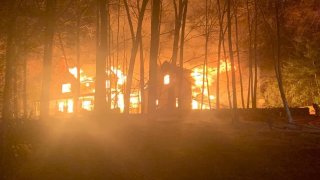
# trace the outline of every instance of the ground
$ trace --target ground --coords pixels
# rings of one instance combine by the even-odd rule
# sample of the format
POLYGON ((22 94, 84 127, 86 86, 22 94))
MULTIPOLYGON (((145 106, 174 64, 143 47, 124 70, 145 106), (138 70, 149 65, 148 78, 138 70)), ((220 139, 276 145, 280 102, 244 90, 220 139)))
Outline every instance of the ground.
POLYGON ((116 120, 106 117, 101 120, 95 120, 95 118, 73 118, 48 122, 34 146, 28 158, 21 163, 16 171, 17 179, 109 179, 320 179, 320 134, 316 131, 307 129, 297 130, 289 130, 282 128, 270 129, 266 122, 240 120, 239 124, 233 125, 229 119, 209 117, 191 116, 187 118, 162 118, 154 119, 124 118, 116 120))

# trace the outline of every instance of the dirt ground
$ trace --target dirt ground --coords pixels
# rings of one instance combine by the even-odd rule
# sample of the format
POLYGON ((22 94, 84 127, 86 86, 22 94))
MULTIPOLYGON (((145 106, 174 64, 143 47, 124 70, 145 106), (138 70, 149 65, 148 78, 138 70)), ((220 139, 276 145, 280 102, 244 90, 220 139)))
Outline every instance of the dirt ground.
POLYGON ((150 119, 126 119, 116 120, 107 117, 102 120, 75 118, 64 120, 56 120, 49 122, 32 150, 31 156, 21 163, 16 173, 18 179, 43 179, 47 180, 74 179, 180 179, 320 179, 320 134, 316 131, 307 129, 299 130, 287 130, 283 128, 276 128, 271 131, 266 123, 241 120, 238 124, 234 125, 228 120, 219 118, 191 117, 183 119, 176 118, 150 119))

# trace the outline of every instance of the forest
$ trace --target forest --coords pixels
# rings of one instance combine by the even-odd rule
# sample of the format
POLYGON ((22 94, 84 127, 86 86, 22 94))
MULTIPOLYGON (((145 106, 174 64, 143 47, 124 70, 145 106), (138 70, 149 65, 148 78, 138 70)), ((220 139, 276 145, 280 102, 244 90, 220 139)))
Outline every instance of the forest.
POLYGON ((63 106, 73 112, 78 112, 82 109, 104 111, 121 108, 121 112, 144 113, 158 109, 156 101, 167 93, 169 98, 163 104, 167 107, 175 104, 175 96, 181 104, 187 99, 180 90, 185 86, 191 86, 191 109, 245 108, 287 107, 303 107, 318 103, 319 90, 318 86, 319 54, 319 4, 316 0, 266 1, 245 0, 241 1, 206 0, 201 2, 189 0, 169 1, 161 1, 159 7, 155 7, 151 1, 92 1, 88 0, 52 1, 2 1, 1 10, 1 70, 1 94, 2 116, 6 118, 47 115, 54 111, 50 104, 58 104, 63 112, 63 106), (166 64, 173 71, 172 82, 182 81, 177 87, 161 88, 159 83, 165 70, 161 67, 166 64), (61 96, 60 87, 70 85, 70 91, 61 96), (83 89, 84 84, 94 86, 92 90, 83 89), (91 100, 90 106, 84 106, 90 102, 82 100, 85 96, 91 100), (188 81, 189 85, 184 85, 183 81, 188 81))
MULTIPOLYGON (((8 153, 7 142, 12 126, 29 120, 70 119, 92 118, 101 119, 111 119, 115 117, 137 118, 135 116, 151 119, 166 115, 177 115, 192 113, 205 113, 216 112, 220 115, 230 115, 233 122, 241 121, 239 114, 251 112, 268 118, 268 112, 281 112, 281 118, 290 123, 296 122, 295 114, 299 110, 319 114, 320 92, 320 0, 92 0, 1 0, 0 5, 0 78, 1 154, 8 153)), ((6 162, 5 158, 1 158, 1 163, 6 162)), ((272 120, 267 120, 270 126, 272 120)))

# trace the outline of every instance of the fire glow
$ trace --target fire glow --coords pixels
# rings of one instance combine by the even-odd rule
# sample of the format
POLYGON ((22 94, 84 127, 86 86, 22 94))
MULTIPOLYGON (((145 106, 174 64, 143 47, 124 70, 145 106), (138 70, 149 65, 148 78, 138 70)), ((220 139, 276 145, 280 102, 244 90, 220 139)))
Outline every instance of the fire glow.
MULTIPOLYGON (((217 68, 211 67, 206 67, 200 66, 192 69, 191 76, 193 80, 192 87, 192 94, 191 109, 210 109, 209 100, 212 104, 215 101, 216 97, 210 93, 210 88, 212 88, 213 84, 216 80, 217 68)), ((105 71, 108 78, 106 80, 106 89, 109 94, 110 92, 111 102, 111 109, 119 109, 120 113, 124 111, 124 86, 126 82, 127 78, 125 74, 119 69, 115 67, 111 67, 110 70, 105 71)), ((83 110, 88 111, 92 111, 94 108, 94 78, 86 75, 81 68, 79 72, 80 76, 80 82, 81 86, 88 88, 91 94, 91 95, 82 96, 80 92, 79 98, 79 105, 74 104, 74 98, 70 98, 58 101, 58 111, 61 112, 74 113, 74 106, 79 106, 83 110)), ((138 112, 141 105, 141 92, 138 90, 133 90, 130 95, 130 108, 138 110, 134 112, 138 112)), ((227 61, 221 60, 220 67, 220 74, 231 70, 231 64, 227 61)), ((71 83, 67 83, 62 85, 62 94, 70 93, 74 90, 71 83)), ((78 79, 78 71, 76 67, 71 67, 73 68, 69 68, 69 73, 76 79, 78 79)), ((163 84, 168 86, 171 82, 170 75, 166 74, 163 78, 163 84)), ((178 101, 176 101, 176 107, 178 107, 178 101)))
MULTIPOLYGON (((201 67, 197 67, 192 70, 191 77, 193 78, 194 82, 192 86, 192 109, 210 109, 209 99, 212 103, 217 98, 213 95, 209 94, 210 92, 210 88, 216 80, 216 78, 218 70, 215 66, 215 68, 211 67, 207 67, 199 66, 201 67)), ((223 73, 227 71, 231 71, 231 63, 228 61, 220 60, 220 73, 223 73)))
MULTIPOLYGON (((106 82, 106 89, 111 95, 111 109, 119 109, 120 113, 124 111, 124 86, 127 78, 121 70, 112 66, 109 70, 106 71, 107 76, 113 80, 107 79, 106 82)), ((72 98, 60 100, 58 103, 58 111, 61 112, 74 113, 74 106, 80 106, 82 110, 93 111, 94 97, 93 93, 95 92, 94 85, 94 78, 87 76, 81 68, 80 71, 80 84, 85 87, 89 89, 89 93, 93 95, 83 96, 81 95, 81 91, 78 98, 80 105, 75 105, 72 98)), ((140 91, 135 91, 130 94, 130 107, 136 109, 140 107, 141 100, 140 95, 140 91)), ((71 93, 74 89, 71 83, 62 84, 62 92, 63 94, 67 93, 71 93)), ((78 79, 78 71, 77 67, 69 68, 69 73, 76 79, 78 79)))

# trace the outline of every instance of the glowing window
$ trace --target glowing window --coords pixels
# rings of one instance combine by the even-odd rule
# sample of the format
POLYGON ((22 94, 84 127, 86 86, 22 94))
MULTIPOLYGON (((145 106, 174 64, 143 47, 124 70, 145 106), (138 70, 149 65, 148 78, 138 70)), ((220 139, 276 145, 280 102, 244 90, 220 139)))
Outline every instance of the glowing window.
POLYGON ((121 92, 118 96, 118 107, 119 107, 121 112, 124 112, 124 96, 121 92))
POLYGON ((166 85, 170 84, 170 75, 165 75, 164 78, 164 84, 166 85))
POLYGON ((192 100, 192 109, 198 109, 199 105, 199 104, 196 100, 192 100))
POLYGON ((86 110, 91 111, 92 110, 91 101, 89 100, 85 100, 87 101, 83 101, 82 104, 82 108, 86 110))
POLYGON ((62 93, 67 93, 71 92, 71 84, 63 84, 62 87, 62 93))
POLYGON ((58 105, 58 111, 60 112, 64 112, 64 102, 59 102, 58 105))
POLYGON ((73 113, 73 106, 74 104, 72 99, 68 99, 67 104, 67 112, 69 113, 73 113))
POLYGON ((135 95, 131 95, 130 99, 130 103, 132 108, 138 108, 139 106, 139 96, 135 95))
POLYGON ((176 100, 176 107, 179 107, 179 101, 177 97, 176 100))
POLYGON ((109 89, 110 87, 110 80, 106 80, 106 89, 109 89))

